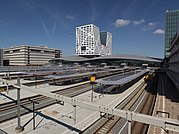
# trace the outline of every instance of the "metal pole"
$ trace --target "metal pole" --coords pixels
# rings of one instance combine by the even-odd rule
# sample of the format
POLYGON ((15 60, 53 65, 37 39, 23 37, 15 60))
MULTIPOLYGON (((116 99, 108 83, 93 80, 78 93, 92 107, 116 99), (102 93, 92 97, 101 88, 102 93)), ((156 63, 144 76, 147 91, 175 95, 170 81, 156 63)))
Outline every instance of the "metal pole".
POLYGON ((93 82, 92 84, 92 91, 91 98, 91 102, 93 102, 93 82))
POLYGON ((7 82, 6 81, 7 87, 7 95, 9 92, 9 87, 7 82))
MULTIPOLYGON (((18 119, 18 123, 16 129, 17 132, 22 132, 24 128, 21 126, 21 122, 20 117, 21 116, 20 109, 20 88, 17 88, 17 111, 18 119)), ((20 86, 20 79, 18 76, 17 81, 17 85, 20 86)))
POLYGON ((74 126, 76 123, 76 105, 73 105, 74 111, 74 126))
POLYGON ((33 130, 35 130, 35 103, 33 101, 33 130))
POLYGON ((35 79, 36 87, 35 87, 37 90, 37 83, 36 76, 35 74, 35 79))
POLYGON ((128 134, 131 134, 131 121, 128 121, 128 134))

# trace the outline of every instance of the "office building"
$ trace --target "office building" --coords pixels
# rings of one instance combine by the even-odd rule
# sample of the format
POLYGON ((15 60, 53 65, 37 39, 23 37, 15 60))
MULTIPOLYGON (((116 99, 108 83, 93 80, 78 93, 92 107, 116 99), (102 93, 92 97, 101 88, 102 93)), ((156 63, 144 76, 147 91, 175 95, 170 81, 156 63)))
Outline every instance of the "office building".
POLYGON ((3 59, 6 65, 42 65, 48 63, 49 60, 57 58, 61 58, 62 54, 61 50, 57 49, 48 48, 47 46, 41 46, 43 45, 35 46, 25 45, 21 45, 19 46, 15 46, 8 48, 4 49, 3 51, 4 55, 3 59))
MULTIPOLYGON (((171 43, 170 48, 169 50, 170 54, 168 57, 169 61, 168 62, 168 74, 173 82, 176 86, 179 91, 179 29, 173 38, 171 43)), ((179 23, 178 26, 179 28, 179 23)))
POLYGON ((3 49, 0 49, 0 66, 3 66, 3 49))
POLYGON ((93 24, 87 24, 89 25, 85 25, 77 27, 76 28, 76 55, 90 57, 90 56, 93 57, 97 56, 110 55, 112 52, 112 34, 108 32, 104 32, 100 33, 99 28, 93 24))
POLYGON ((165 45, 164 56, 167 57, 171 54, 170 53, 169 51, 172 40, 177 31, 177 24, 179 20, 179 10, 175 10, 171 11, 166 11, 165 30, 165 45))

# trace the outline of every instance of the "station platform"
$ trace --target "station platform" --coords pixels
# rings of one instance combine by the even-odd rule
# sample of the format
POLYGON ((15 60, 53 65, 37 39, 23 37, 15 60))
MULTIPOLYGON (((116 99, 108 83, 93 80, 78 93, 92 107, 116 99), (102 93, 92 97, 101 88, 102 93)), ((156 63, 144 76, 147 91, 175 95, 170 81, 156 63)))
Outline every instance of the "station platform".
MULTIPOLYGON (((44 84, 36 86, 30 87, 38 90, 41 90, 45 92, 51 92, 59 90, 61 90, 72 87, 77 86, 83 84, 89 83, 89 81, 85 81, 83 82, 77 83, 69 85, 63 86, 52 86, 48 84, 44 84)), ((12 101, 13 100, 17 100, 16 95, 17 97, 17 90, 9 90, 9 92, 5 92, 7 91, 0 93, 0 104, 12 101)), ((21 90, 21 99, 37 95, 37 94, 24 90, 21 90)), ((25 81, 21 80, 22 83, 25 81)))
MULTIPOLYGON (((163 117, 164 118, 168 118, 177 119, 179 125, 179 92, 172 82, 171 81, 166 75, 162 74, 160 75, 159 76, 158 91, 157 95, 156 102, 153 113, 153 116, 163 117)), ((165 129, 150 125, 152 126, 149 127, 148 134, 166 134, 164 133, 173 134, 178 134, 177 132, 165 131, 165 129)))
MULTIPOLYGON (((22 121, 22 126, 26 126, 23 132, 21 133, 33 134, 40 133, 47 134, 51 133, 55 134, 64 133, 66 134, 71 133, 79 133, 79 132, 84 130, 95 121, 100 118, 100 116, 99 112, 94 111, 78 107, 76 112, 77 116, 76 115, 77 118, 76 123, 73 118, 74 111, 73 113, 73 108, 70 104, 65 104, 64 106, 57 104, 56 104, 40 110, 38 110, 36 118, 36 126, 37 126, 35 130, 32 129, 32 120, 30 123, 26 123, 32 118, 32 113, 30 114, 25 115, 21 117, 22 121)), ((143 78, 142 79, 129 88, 127 90, 120 94, 106 95, 101 96, 101 94, 94 92, 94 96, 93 103, 107 106, 114 107, 125 99, 125 97, 132 93, 135 89, 137 87, 144 81, 143 78)), ((0 124, 0 126, 1 130, 7 133, 12 133, 16 134, 15 129, 17 126, 17 119, 14 119, 0 124)), ((90 102, 91 100, 91 91, 90 91, 83 94, 81 94, 75 97, 78 100, 90 102)))

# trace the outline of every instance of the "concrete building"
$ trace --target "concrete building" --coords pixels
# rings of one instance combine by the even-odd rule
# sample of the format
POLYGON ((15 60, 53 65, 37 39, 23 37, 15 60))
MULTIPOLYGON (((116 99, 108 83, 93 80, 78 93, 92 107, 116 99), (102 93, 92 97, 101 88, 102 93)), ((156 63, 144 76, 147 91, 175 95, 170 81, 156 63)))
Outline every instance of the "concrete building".
POLYGON ((48 63, 49 60, 56 58, 61 58, 62 53, 61 50, 57 49, 48 48, 47 46, 37 46, 23 45, 19 45, 21 46, 16 46, 4 49, 3 51, 4 55, 4 58, 3 58, 5 65, 42 65, 48 63))
MULTIPOLYGON (((174 84, 175 84, 179 91, 179 30, 175 35, 172 41, 171 46, 169 50, 170 54, 168 58, 169 58, 168 65, 168 74, 172 80, 174 84)), ((179 28, 179 25, 178 26, 179 28)))
POLYGON ((87 24, 89 25, 85 25, 77 27, 76 28, 76 55, 90 57, 100 56, 113 54, 112 53, 112 34, 108 32, 101 32, 100 34, 99 28, 93 24, 87 24))
POLYGON ((166 15, 165 26, 165 45, 164 56, 167 57, 171 54, 170 53, 169 51, 172 40, 175 35, 177 31, 177 24, 179 20, 179 10, 175 10, 171 11, 166 11, 166 15))
POLYGON ((0 49, 0 66, 3 66, 3 49, 0 49))

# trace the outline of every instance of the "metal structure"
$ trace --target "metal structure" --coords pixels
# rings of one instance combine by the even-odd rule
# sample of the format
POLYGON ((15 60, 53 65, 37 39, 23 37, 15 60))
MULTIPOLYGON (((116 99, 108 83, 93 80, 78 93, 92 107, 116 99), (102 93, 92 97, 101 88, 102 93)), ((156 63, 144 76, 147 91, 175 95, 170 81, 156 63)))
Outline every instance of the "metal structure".
POLYGON ((37 90, 32 89, 22 85, 21 86, 14 85, 15 88, 26 90, 34 93, 39 94, 55 99, 60 102, 70 104, 75 107, 74 110, 74 119, 76 122, 76 107, 78 106, 83 108, 88 109, 102 113, 114 115, 119 116, 126 119, 128 122, 128 134, 132 133, 131 132, 131 121, 141 122, 142 123, 149 124, 160 127, 166 130, 169 130, 179 132, 179 121, 175 119, 165 118, 151 116, 133 112, 128 111, 124 110, 120 110, 115 108, 112 108, 107 106, 103 106, 95 104, 88 102, 83 102, 80 100, 75 99, 73 98, 65 97, 65 96, 53 93, 49 93, 37 90))
POLYGON ((17 83, 17 87, 18 85, 17 92, 17 112, 18 116, 17 121, 18 123, 16 128, 15 128, 17 132, 22 132, 24 128, 21 126, 21 122, 20 117, 21 116, 20 109, 20 88, 21 90, 20 85, 20 79, 18 76, 17 83))

